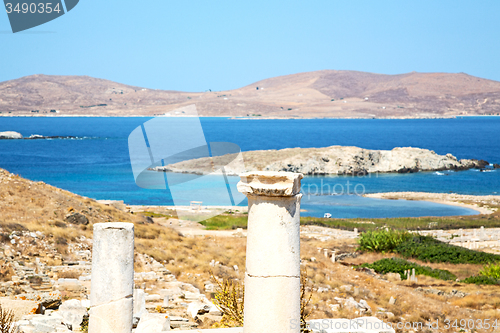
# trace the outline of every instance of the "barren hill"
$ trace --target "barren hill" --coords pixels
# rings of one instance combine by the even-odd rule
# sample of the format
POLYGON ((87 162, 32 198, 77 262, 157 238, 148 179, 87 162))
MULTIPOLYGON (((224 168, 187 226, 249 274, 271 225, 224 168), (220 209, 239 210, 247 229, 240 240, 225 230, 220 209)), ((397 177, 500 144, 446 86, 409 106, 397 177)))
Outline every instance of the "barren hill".
POLYGON ((350 71, 323 70, 270 78, 234 90, 214 92, 184 92, 147 89, 84 76, 60 76, 34 75, 0 83, 0 110, 3 115, 85 115, 114 116, 175 114, 175 109, 195 103, 200 116, 297 117, 359 117, 363 118, 380 117, 448 117, 460 115, 487 115, 500 113, 500 82, 475 77, 462 73, 455 74, 441 73, 411 73, 396 75, 389 75, 350 71))

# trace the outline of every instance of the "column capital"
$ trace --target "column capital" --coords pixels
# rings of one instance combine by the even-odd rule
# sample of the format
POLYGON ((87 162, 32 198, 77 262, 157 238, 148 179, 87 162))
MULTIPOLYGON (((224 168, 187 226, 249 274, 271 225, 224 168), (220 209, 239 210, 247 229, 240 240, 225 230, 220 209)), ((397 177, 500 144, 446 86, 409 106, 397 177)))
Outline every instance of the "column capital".
POLYGON ((304 176, 300 173, 266 171, 258 171, 254 172, 248 172, 240 175, 241 180, 238 182, 237 187, 238 191, 246 195, 268 196, 275 197, 283 197, 294 196, 300 193, 301 185, 301 180, 304 176))

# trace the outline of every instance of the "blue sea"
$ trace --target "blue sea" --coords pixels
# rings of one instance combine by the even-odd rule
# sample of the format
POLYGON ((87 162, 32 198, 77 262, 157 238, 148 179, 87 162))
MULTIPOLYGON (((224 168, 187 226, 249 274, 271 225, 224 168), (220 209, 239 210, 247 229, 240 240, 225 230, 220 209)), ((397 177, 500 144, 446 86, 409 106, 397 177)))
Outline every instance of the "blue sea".
MULTIPOLYGON (((97 199, 122 200, 127 204, 142 205, 173 205, 172 195, 169 190, 154 190, 141 188, 136 185, 131 167, 128 146, 128 137, 133 130, 151 118, 107 117, 0 117, 0 131, 17 131, 26 136, 37 134, 48 136, 73 136, 79 139, 23 140, 0 140, 0 167, 29 179, 45 182, 81 195, 97 199)), ((500 117, 465 117, 453 119, 297 119, 284 120, 258 119, 200 118, 207 142, 231 142, 239 145, 242 151, 269 149, 324 147, 334 145, 356 146, 369 149, 391 149, 395 147, 415 147, 431 149, 440 154, 450 153, 459 158, 485 159, 491 163, 500 163, 500 117)), ((343 176, 319 177, 305 177, 303 184, 304 197, 302 201, 303 215, 318 216, 328 213, 340 218, 363 217, 436 216, 474 214, 475 211, 458 207, 416 201, 368 199, 355 194, 400 191, 447 192, 478 195, 497 195, 500 190, 500 169, 483 172, 476 170, 461 171, 425 172, 410 174, 386 174, 361 177, 343 176)), ((223 203, 215 193, 204 201, 203 205, 215 205, 223 203)), ((189 192, 177 204, 189 204, 189 192)), ((229 177, 229 183, 234 184, 238 181, 237 177, 229 177)), ((204 191, 211 193, 208 184, 204 191)), ((182 178, 190 175, 177 175, 182 178)))

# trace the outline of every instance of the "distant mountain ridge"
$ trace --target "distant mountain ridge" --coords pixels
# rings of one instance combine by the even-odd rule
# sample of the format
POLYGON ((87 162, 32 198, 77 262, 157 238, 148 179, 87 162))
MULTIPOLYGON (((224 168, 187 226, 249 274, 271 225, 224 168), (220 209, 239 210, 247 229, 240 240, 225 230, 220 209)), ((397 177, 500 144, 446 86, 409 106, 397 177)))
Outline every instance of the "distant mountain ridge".
POLYGON ((150 116, 168 114, 178 108, 195 104, 200 116, 259 117, 329 117, 352 118, 392 117, 397 118, 420 117, 451 117, 461 115, 496 115, 500 113, 500 82, 476 77, 463 73, 454 74, 442 73, 412 73, 393 75, 378 74, 353 71, 324 70, 276 77, 262 80, 238 89, 215 92, 186 92, 148 89, 85 76, 66 76, 34 75, 8 81, 0 82, 0 115, 60 115, 121 116, 141 115, 150 116))

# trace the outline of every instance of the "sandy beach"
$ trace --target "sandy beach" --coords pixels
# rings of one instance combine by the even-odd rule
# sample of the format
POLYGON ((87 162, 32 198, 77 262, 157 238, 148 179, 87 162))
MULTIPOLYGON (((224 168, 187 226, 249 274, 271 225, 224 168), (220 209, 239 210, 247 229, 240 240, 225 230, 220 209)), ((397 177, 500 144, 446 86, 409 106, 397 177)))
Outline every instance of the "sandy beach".
POLYGON ((415 192, 388 192, 386 193, 379 193, 365 194, 364 197, 397 200, 401 199, 408 200, 420 200, 449 205, 458 206, 475 210, 481 214, 491 214, 498 210, 495 206, 500 206, 500 196, 489 195, 487 196, 483 196, 465 195, 449 193, 437 193, 415 192))

